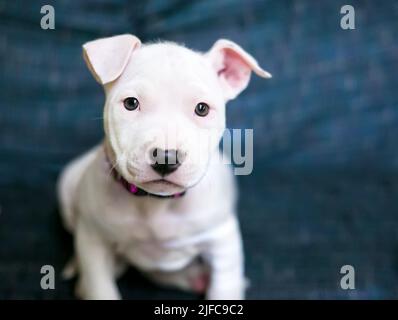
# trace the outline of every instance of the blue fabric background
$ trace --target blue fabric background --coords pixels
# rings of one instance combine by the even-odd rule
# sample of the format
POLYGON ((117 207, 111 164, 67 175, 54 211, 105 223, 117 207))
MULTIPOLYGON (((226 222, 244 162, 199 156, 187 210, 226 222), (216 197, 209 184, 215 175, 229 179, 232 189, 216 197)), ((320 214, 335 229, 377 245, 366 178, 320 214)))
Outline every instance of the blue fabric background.
MULTIPOLYGON (((54 188, 57 175, 66 162, 99 141, 102 136, 101 112, 104 98, 101 87, 92 79, 81 57, 81 44, 99 37, 129 32, 145 41, 163 39, 181 42, 194 49, 206 50, 219 38, 228 38, 235 41, 255 56, 262 66, 275 76, 268 82, 253 76, 250 87, 228 107, 228 128, 254 128, 255 163, 253 175, 238 178, 241 192, 239 205, 245 244, 247 273, 252 284, 248 292, 248 298, 396 298, 398 294, 398 148, 397 144, 398 130, 398 3, 394 1, 349 1, 356 8, 356 30, 340 29, 340 8, 347 1, 262 1, 258 0, 150 1, 103 0, 75 1, 0 1, 0 298, 72 298, 74 284, 57 279, 56 291, 40 290, 40 267, 45 264, 54 265, 58 274, 71 252, 72 241, 60 227, 54 188), (340 266, 351 263, 357 271, 356 290, 346 291, 340 289, 340 266), (56 30, 40 29, 40 7, 51 3, 55 8, 56 30)), ((132 271, 119 282, 126 298, 193 298, 177 291, 158 289, 132 271)))

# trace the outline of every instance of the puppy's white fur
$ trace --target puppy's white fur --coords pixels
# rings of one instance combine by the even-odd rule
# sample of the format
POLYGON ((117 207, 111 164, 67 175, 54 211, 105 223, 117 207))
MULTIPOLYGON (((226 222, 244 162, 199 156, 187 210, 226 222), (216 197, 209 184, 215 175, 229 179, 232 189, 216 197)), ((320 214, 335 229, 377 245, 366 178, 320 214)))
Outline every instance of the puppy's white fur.
POLYGON ((84 299, 117 299, 121 297, 114 280, 126 264, 131 264, 161 284, 173 285, 186 289, 198 290, 196 285, 206 271, 210 273, 210 282, 205 293, 208 299, 244 299, 244 276, 242 243, 235 211, 235 187, 232 171, 218 159, 218 144, 225 127, 225 102, 234 98, 247 86, 252 71, 263 77, 270 77, 248 53, 231 41, 219 40, 205 55, 172 43, 158 43, 141 45, 139 39, 129 34, 91 41, 83 46, 84 57, 96 80, 104 86, 106 97, 104 111, 105 140, 101 144, 75 160, 64 169, 58 184, 59 201, 66 228, 74 234, 78 275, 77 294, 84 299), (159 174, 148 165, 147 156, 151 148, 176 149, 184 155, 184 161, 178 169, 166 177, 169 182, 159 182, 159 174), (186 190, 186 194, 179 198, 138 197, 130 194, 111 176, 106 157, 126 180, 151 193, 168 196, 186 190), (136 97, 140 103, 138 110, 128 111, 122 106, 126 97, 136 97), (193 110, 200 101, 210 105, 210 113, 205 117, 198 117, 193 110), (207 144, 197 143, 197 131, 204 132, 207 144), (203 264, 195 260, 200 255, 204 260, 203 264), (196 161, 199 155, 202 161, 196 161))

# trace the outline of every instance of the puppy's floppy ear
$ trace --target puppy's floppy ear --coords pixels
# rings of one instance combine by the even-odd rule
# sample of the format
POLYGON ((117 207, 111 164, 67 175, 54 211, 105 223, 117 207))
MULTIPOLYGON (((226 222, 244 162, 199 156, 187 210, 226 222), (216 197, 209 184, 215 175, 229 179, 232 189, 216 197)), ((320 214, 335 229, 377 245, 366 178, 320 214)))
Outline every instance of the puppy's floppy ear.
POLYGON ((140 47, 141 43, 138 38, 130 34, 121 35, 105 38, 103 38, 88 42, 83 45, 83 56, 90 70, 97 81, 103 85, 115 80, 122 74, 134 50, 140 47))
POLYGON ((206 54, 217 74, 226 99, 227 100, 233 99, 246 88, 249 82, 252 71, 261 77, 266 78, 272 78, 271 74, 261 68, 255 59, 234 42, 223 39, 219 39, 206 54))

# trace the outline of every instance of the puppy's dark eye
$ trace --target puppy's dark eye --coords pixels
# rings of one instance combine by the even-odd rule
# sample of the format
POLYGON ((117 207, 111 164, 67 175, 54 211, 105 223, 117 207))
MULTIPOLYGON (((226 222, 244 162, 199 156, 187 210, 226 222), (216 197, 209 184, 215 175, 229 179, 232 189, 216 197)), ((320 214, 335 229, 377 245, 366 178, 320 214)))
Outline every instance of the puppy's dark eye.
POLYGON ((132 111, 138 108, 139 106, 139 100, 134 97, 127 97, 123 102, 124 106, 127 110, 132 111))
POLYGON ((205 103, 201 102, 196 105, 195 112, 198 116, 203 117, 207 116, 209 112, 210 107, 205 103))

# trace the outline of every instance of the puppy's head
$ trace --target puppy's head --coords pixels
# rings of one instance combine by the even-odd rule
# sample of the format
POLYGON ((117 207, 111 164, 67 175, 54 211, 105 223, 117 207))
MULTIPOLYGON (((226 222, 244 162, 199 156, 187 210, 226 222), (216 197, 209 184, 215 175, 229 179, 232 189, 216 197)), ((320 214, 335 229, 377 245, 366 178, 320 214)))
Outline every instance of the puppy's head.
POLYGON ((218 40, 207 53, 199 53, 173 43, 158 43, 142 45, 139 39, 132 35, 127 34, 92 41, 83 45, 83 54, 88 66, 97 81, 104 86, 106 97, 104 112, 104 124, 108 154, 119 173, 128 181, 151 193, 167 195, 182 191, 196 184, 205 173, 207 165, 217 148, 225 126, 225 105, 227 101, 236 97, 248 84, 252 71, 265 78, 269 78, 270 74, 260 68, 255 59, 233 42, 226 40, 218 40))

